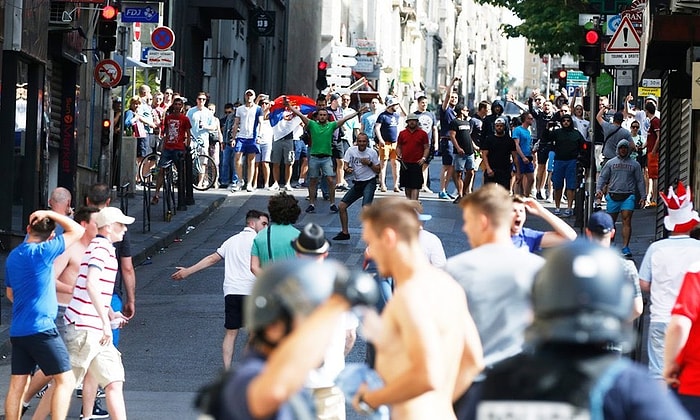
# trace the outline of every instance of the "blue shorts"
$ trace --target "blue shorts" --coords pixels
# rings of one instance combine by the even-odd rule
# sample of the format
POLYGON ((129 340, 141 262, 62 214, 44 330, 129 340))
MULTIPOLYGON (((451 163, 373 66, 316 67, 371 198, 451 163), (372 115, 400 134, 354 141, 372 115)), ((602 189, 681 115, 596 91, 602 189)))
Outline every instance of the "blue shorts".
POLYGON ((295 161, 299 161, 303 158, 307 157, 308 155, 308 147, 304 142, 303 140, 294 140, 294 145, 295 161))
POLYGON ((614 201, 610 196, 610 194, 606 194, 606 202, 607 204, 606 209, 607 213, 618 213, 621 211, 633 211, 635 208, 636 197, 635 194, 631 194, 623 201, 614 201))
POLYGON ((263 162, 270 162, 271 160, 272 144, 270 143, 259 143, 258 146, 260 150, 260 153, 256 155, 255 161, 256 163, 263 162))
POLYGON ((377 179, 376 177, 366 181, 353 181, 353 185, 346 193, 341 200, 349 206, 362 197, 362 206, 371 204, 374 198, 375 191, 376 189, 377 179))
POLYGON ((260 148, 256 143, 255 139, 251 139, 237 138, 234 148, 234 153, 242 153, 246 155, 249 154, 256 154, 260 153, 260 148))
POLYGON ((519 154, 517 158, 519 163, 520 169, 520 173, 524 174, 529 173, 534 173, 535 169, 532 157, 529 158, 529 163, 525 164, 523 160, 519 157, 519 154))
POLYGON ((554 160, 554 167, 552 177, 553 188, 556 190, 560 190, 564 188, 564 183, 566 180, 566 190, 576 190, 576 169, 577 159, 572 160, 554 160))
POLYGON ((177 150, 163 150, 159 159, 158 164, 159 167, 164 167, 166 163, 171 162, 176 165, 178 161, 182 160, 185 151, 177 150))
POLYGON ((468 155, 460 155, 456 152, 453 156, 453 162, 454 170, 458 172, 462 172, 466 170, 470 171, 476 169, 474 165, 474 154, 468 155))
POLYGON ((449 166, 453 165, 454 146, 450 139, 446 138, 441 138, 439 142, 439 149, 441 154, 442 160, 442 165, 449 166))
POLYGON ((37 364, 47 376, 63 373, 71 370, 70 357, 63 340, 56 328, 27 336, 13 337, 10 338, 12 348, 11 375, 30 375, 33 371, 37 364))
POLYGON ((333 169, 333 160, 331 156, 325 157, 310 156, 308 162, 308 178, 320 178, 322 175, 328 177, 334 177, 335 173, 333 169))
POLYGON ((554 151, 550 151, 549 153, 548 151, 547 166, 547 171, 549 172, 553 172, 554 168, 554 159, 555 153, 554 151))

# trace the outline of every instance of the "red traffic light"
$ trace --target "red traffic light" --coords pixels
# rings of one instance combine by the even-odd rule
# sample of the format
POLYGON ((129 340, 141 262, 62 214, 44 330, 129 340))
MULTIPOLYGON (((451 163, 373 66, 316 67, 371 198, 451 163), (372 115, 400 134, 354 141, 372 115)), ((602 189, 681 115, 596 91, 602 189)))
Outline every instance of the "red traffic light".
POLYGON ((587 30, 585 34, 585 42, 590 45, 598 44, 600 40, 600 34, 595 30, 587 30))
POLYGON ((111 124, 111 121, 108 119, 103 119, 102 124, 103 129, 107 129, 110 128, 111 124))
POLYGON ((567 71, 568 70, 562 69, 558 71, 558 78, 562 79, 566 79, 567 77, 567 71))
POLYGON ((328 64, 328 63, 321 59, 317 64, 317 69, 323 71, 327 70, 328 64))
POLYGON ((102 19, 107 20, 115 20, 117 17, 118 12, 116 8, 114 6, 108 5, 102 9, 101 14, 102 19))

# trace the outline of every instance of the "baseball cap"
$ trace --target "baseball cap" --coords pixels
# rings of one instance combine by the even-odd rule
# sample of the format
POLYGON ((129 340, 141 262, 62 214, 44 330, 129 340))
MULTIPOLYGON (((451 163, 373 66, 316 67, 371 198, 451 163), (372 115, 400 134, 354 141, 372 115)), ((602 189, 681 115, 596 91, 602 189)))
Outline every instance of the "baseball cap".
POLYGON ((114 223, 131 224, 135 221, 134 217, 124 215, 120 209, 115 207, 105 207, 98 212, 95 216, 95 221, 98 228, 114 223))
POLYGON ((341 98, 340 94, 336 93, 334 93, 330 95, 330 101, 337 100, 341 98))
POLYGON ((385 105, 386 107, 390 107, 395 105, 398 104, 398 100, 393 96, 388 96, 385 101, 385 105))
POLYGON ((611 232, 614 228, 614 223, 612 217, 607 213, 603 211, 595 211, 590 217, 588 223, 588 229, 592 232, 599 234, 606 234, 611 232))
POLYGON ((502 117, 499 117, 495 119, 494 124, 506 124, 506 119, 502 117))
POLYGON ((624 121, 624 114, 621 112, 619 111, 615 113, 613 117, 613 121, 620 122, 624 121))
POLYGON ((245 91, 245 95, 246 94, 250 93, 251 95, 251 96, 255 97, 255 91, 252 89, 248 89, 245 91))
POLYGON ((658 104, 658 99, 655 95, 651 94, 645 97, 645 101, 650 100, 654 102, 656 104, 658 104))
POLYGON ((406 122, 411 121, 409 120, 414 120, 418 121, 419 120, 418 116, 414 113, 410 113, 406 118, 406 122))

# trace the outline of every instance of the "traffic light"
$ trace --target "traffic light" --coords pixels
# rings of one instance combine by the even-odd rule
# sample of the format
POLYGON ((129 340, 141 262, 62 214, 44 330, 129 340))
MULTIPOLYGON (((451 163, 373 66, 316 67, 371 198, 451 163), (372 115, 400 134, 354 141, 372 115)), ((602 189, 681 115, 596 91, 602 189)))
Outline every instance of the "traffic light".
POLYGON ((565 69, 560 69, 557 73, 558 82, 558 86, 560 90, 567 87, 567 70, 565 69))
POLYGON ((111 5, 107 5, 101 10, 97 25, 97 50, 102 52, 108 55, 116 49, 117 37, 116 39, 117 27, 117 19, 118 11, 116 7, 111 5))
POLYGON ((583 42, 579 49, 580 58, 579 59, 579 68, 586 76, 595 77, 600 76, 601 64, 601 43, 602 37, 600 31, 593 29, 589 29, 584 32, 584 37, 583 42))
POLYGON ((321 58, 317 64, 317 73, 316 86, 319 91, 328 88, 327 78, 326 80, 327 73, 328 63, 321 58))
POLYGON ((101 136, 100 140, 102 145, 105 146, 109 145, 110 141, 111 131, 111 120, 109 119, 103 119, 102 121, 101 132, 101 136))

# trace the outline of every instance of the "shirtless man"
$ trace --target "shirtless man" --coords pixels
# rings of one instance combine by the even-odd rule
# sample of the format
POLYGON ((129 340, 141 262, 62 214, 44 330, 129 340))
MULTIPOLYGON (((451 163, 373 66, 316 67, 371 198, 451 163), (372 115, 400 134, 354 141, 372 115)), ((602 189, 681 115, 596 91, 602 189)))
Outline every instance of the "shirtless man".
MULTIPOLYGON (((100 210, 95 207, 81 207, 74 213, 74 220, 84 227, 85 231, 80 240, 72 245, 54 261, 54 272, 56 276, 56 287, 59 309, 56 323, 59 331, 63 336, 65 329, 65 322, 63 315, 72 297, 82 258, 88 245, 97 234, 97 227, 94 221, 94 215, 100 210)), ((49 403, 51 399, 53 387, 49 387, 33 415, 32 419, 43 419, 47 418, 50 410, 49 403)), ((30 398, 50 380, 39 371, 34 376, 27 393, 25 393, 25 401, 30 398), (42 384, 42 377, 45 379, 42 384)), ((95 395, 97 388, 97 384, 88 374, 84 381, 83 388, 87 395, 95 395)))
POLYGON ((353 401, 356 410, 368 414, 381 405, 391 405, 392 419, 423 419, 427 418, 456 419, 451 403, 470 385, 483 366, 481 343, 473 321, 469 313, 464 292, 455 280, 430 264, 418 241, 420 226, 418 218, 419 203, 401 198, 386 198, 363 209, 361 217, 363 224, 363 238, 368 245, 368 253, 377 264, 381 276, 392 276, 395 283, 394 294, 382 312, 379 327, 374 331, 367 325, 368 337, 376 346, 376 369, 384 383, 384 388, 369 390, 365 384, 361 385, 353 401))

